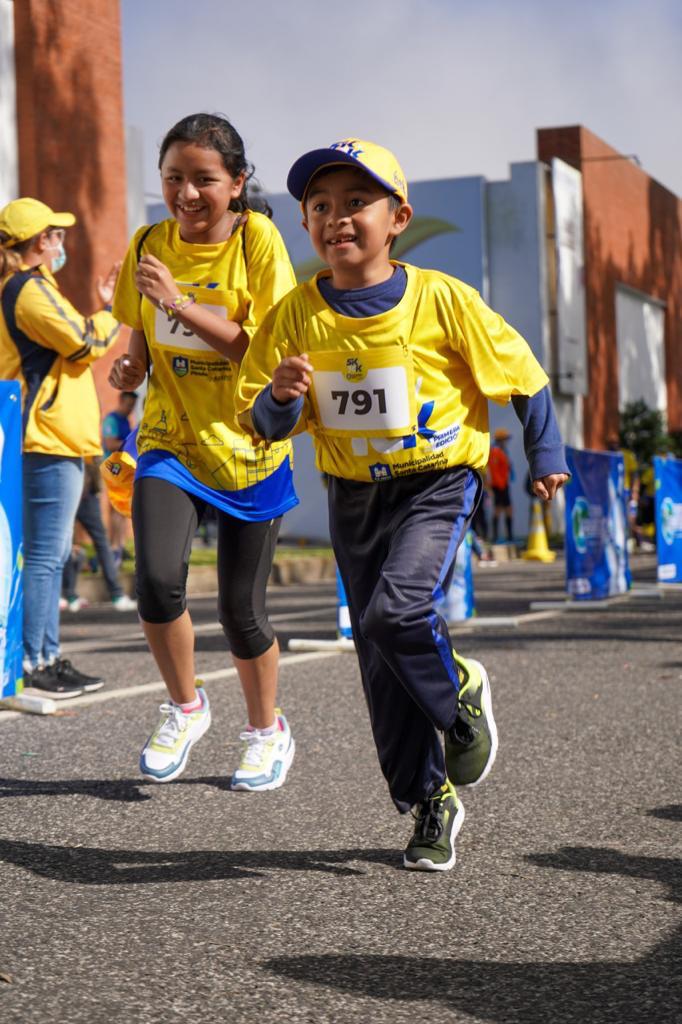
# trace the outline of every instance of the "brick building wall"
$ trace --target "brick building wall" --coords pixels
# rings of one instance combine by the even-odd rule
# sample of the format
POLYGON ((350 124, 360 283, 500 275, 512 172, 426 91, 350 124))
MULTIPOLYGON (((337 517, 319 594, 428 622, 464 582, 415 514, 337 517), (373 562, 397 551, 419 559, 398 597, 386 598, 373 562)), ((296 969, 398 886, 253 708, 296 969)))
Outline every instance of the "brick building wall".
MULTIPOLYGON (((78 223, 70 230, 67 242, 68 263, 59 276, 60 288, 83 314, 91 313, 99 305, 93 282, 124 255, 127 242, 125 149, 123 111, 120 16, 117 0, 23 0, 14 4, 15 52, 20 194, 39 198, 55 209, 74 212, 78 223)), ((105 412, 115 404, 115 396, 106 382, 109 363, 115 357, 111 354, 92 366, 105 412)))
POLYGON ((581 171, 583 179, 586 303, 589 395, 584 404, 586 447, 602 448, 608 434, 618 430, 618 365, 616 331, 615 285, 620 282, 665 302, 665 347, 669 429, 682 431, 682 201, 639 168, 582 126, 538 130, 537 137, 538 159, 547 163, 555 156, 581 171))

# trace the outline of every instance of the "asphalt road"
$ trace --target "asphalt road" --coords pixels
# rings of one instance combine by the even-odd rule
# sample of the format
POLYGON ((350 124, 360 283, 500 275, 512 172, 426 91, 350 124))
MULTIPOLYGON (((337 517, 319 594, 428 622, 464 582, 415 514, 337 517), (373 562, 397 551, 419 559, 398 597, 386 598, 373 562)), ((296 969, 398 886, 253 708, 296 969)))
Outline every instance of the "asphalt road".
MULTIPOLYGON (((208 599, 194 600, 198 666, 206 678, 214 715, 212 729, 195 749, 184 777, 169 786, 148 785, 136 775, 139 750, 154 722, 163 691, 134 617, 96 608, 65 619, 66 653, 81 667, 107 676, 105 692, 66 703, 57 719, 26 716, 0 722, 2 753, 0 787, 0 1020, 5 1024, 138 1024, 278 1021, 329 1024, 434 1021, 467 1024, 650 1024, 682 1020, 680 719, 682 596, 634 597, 601 609, 526 617, 529 601, 562 596, 562 566, 515 564, 477 573, 477 602, 480 616, 521 615, 518 628, 459 629, 456 644, 485 662, 491 675, 501 745, 495 769, 480 789, 461 793, 467 812, 454 871, 439 876, 407 872, 400 865, 411 822, 394 813, 376 763, 353 654, 282 655, 281 702, 296 735, 297 756, 284 789, 259 795, 229 792, 243 718, 242 700, 208 599)), ((320 584, 272 590, 271 608, 281 639, 334 635, 334 587, 320 584)), ((653 582, 653 563, 645 558, 634 564, 638 580, 653 582)))

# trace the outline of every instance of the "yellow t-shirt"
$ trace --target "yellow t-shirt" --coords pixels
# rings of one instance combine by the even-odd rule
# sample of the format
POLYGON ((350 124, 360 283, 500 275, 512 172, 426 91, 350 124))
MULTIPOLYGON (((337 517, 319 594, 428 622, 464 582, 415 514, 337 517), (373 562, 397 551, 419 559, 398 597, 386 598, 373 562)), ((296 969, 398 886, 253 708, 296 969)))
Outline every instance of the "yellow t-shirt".
POLYGON ((637 458, 633 451, 626 448, 619 450, 623 457, 624 463, 624 486, 626 491, 631 491, 636 476, 638 472, 638 463, 637 458))
MULTIPOLYGON (((53 275, 44 265, 31 271, 14 304, 14 332, 7 323, 0 307, 0 379, 15 379, 21 382, 24 423, 23 451, 28 452, 73 457, 101 455, 100 411, 91 364, 108 352, 118 337, 119 325, 110 313, 103 310, 88 317, 82 316, 61 293, 53 275)), ((14 275, 7 275, 0 284, 0 295, 10 286, 14 275)), ((16 273, 29 274, 27 267, 16 273)))
POLYGON ((331 475, 361 481, 381 480, 422 471, 440 470, 462 464, 483 470, 489 459, 488 398, 505 405, 514 394, 533 396, 549 381, 525 340, 483 301, 474 289, 443 273, 404 265, 408 282, 401 302, 386 312, 365 318, 346 317, 333 311, 320 294, 315 278, 293 290, 267 315, 241 365, 235 405, 241 425, 254 432, 249 410, 262 389, 271 381, 273 369, 286 356, 308 353, 314 368, 313 379, 296 432, 308 429, 314 437, 318 469, 331 475))
MULTIPOLYGON (((289 440, 271 446, 257 445, 239 429, 234 417, 234 392, 238 368, 176 320, 169 321, 164 313, 135 289, 138 243, 148 229, 144 226, 137 231, 131 242, 119 277, 114 300, 114 316, 134 329, 144 330, 153 366, 137 441, 138 455, 158 449, 170 452, 202 483, 217 490, 237 491, 263 481, 293 456, 289 440)), ((182 294, 189 294, 217 315, 240 323, 251 337, 268 310, 295 285, 295 278, 284 243, 276 227, 264 215, 251 211, 228 241, 209 245, 184 243, 175 220, 166 220, 153 227, 142 243, 142 252, 154 255, 167 266, 182 294)))

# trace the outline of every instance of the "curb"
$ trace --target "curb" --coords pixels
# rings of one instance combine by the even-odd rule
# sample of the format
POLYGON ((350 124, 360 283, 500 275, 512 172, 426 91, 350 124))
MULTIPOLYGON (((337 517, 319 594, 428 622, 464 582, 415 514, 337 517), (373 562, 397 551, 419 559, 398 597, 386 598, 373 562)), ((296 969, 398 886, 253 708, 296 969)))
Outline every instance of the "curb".
MULTIPOLYGON (((309 556, 302 555, 276 559, 273 565, 269 584, 281 586, 331 581, 335 580, 335 562, 333 557, 321 555, 309 556)), ((216 566, 194 566, 190 565, 187 582, 187 595, 192 596, 216 593, 218 588, 216 566)), ((110 597, 103 577, 99 575, 80 574, 78 581, 78 594, 91 603, 107 603, 110 597)), ((127 596, 134 597, 134 574, 129 571, 122 571, 119 576, 122 587, 127 596)))

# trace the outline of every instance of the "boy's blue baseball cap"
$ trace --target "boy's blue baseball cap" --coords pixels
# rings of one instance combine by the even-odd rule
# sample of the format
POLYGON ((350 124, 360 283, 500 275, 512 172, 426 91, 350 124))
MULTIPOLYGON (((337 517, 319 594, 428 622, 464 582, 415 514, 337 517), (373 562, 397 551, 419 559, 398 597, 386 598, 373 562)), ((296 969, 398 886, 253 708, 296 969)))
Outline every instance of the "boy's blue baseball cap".
POLYGON ((390 150, 369 141, 353 138, 349 138, 331 144, 327 147, 310 151, 299 158, 290 169, 287 180, 287 189, 299 202, 303 202, 310 181, 317 172, 326 167, 344 165, 359 167, 403 202, 407 202, 408 191, 405 176, 395 156, 390 150))

